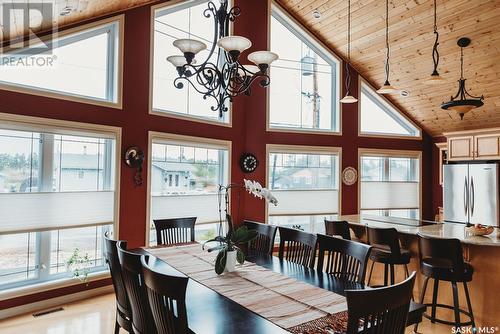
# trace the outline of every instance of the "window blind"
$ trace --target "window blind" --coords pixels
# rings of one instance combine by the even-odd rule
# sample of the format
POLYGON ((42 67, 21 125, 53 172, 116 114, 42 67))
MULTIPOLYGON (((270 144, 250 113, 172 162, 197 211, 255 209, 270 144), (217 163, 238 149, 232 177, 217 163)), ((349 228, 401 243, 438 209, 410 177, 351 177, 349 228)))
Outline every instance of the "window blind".
POLYGON ((204 195, 156 196, 152 196, 151 211, 151 219, 161 219, 185 217, 197 216, 197 220, 196 223, 213 223, 219 221, 219 217, 218 194, 202 194, 204 195))
POLYGON ((273 195, 278 199, 279 206, 269 205, 269 215, 284 215, 317 214, 338 213, 339 193, 338 195, 338 190, 327 189, 329 190, 276 190, 272 191, 273 195))
POLYGON ((114 223, 114 191, 92 191, 88 192, 62 192, 40 193, 0 193, 0 234, 28 232, 59 229, 91 225, 105 225, 114 223))
POLYGON ((419 208, 420 199, 419 198, 419 182, 374 181, 361 181, 361 198, 360 209, 365 210, 376 209, 380 210, 391 209, 404 209, 419 208))

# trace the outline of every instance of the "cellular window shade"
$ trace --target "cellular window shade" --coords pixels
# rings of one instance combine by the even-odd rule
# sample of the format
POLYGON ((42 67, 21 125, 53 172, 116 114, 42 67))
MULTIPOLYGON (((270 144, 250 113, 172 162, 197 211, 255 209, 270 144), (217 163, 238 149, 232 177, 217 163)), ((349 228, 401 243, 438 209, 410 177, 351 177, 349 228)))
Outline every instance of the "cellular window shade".
POLYGON ((152 209, 152 220, 157 219, 177 218, 186 217, 197 217, 196 223, 213 223, 219 221, 219 217, 218 194, 205 194, 203 195, 161 196, 152 196, 152 201, 151 205, 152 209))
POLYGON ((269 205, 269 215, 284 215, 317 214, 338 213, 338 198, 339 200, 338 190, 275 190, 271 192, 278 199, 278 206, 269 205))
POLYGON ((94 192, 64 192, 42 193, 4 193, 0 194, 0 233, 4 234, 7 233, 50 230, 83 226, 112 224, 114 220, 114 191, 96 191, 94 192))
POLYGON ((365 181, 361 183, 361 210, 376 209, 404 209, 419 208, 419 182, 381 182, 365 181))

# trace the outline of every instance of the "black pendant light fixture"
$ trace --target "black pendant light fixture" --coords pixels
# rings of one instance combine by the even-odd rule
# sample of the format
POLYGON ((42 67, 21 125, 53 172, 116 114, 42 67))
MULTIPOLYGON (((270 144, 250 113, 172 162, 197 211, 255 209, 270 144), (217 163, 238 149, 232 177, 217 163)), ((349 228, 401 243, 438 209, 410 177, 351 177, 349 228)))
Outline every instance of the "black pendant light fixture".
POLYGON ((252 42, 243 36, 230 36, 230 23, 235 21, 241 11, 239 7, 228 8, 228 0, 221 0, 219 9, 212 1, 208 2, 208 8, 203 11, 204 18, 214 18, 214 39, 207 56, 203 62, 196 62, 195 56, 200 52, 207 49, 207 45, 200 41, 192 39, 177 39, 173 43, 183 54, 170 56, 166 59, 176 67, 179 76, 174 80, 174 85, 179 89, 183 88, 185 82, 189 83, 193 89, 202 95, 203 99, 212 98, 215 102, 211 109, 219 112, 219 118, 228 110, 227 102, 232 102, 233 97, 244 94, 250 95, 252 83, 259 81, 260 86, 265 87, 271 83, 267 72, 271 63, 278 59, 278 55, 269 51, 257 51, 248 55, 247 59, 256 65, 243 65, 240 60, 240 54, 252 46, 252 42), (214 62, 210 61, 215 53, 217 60, 214 62))
POLYGON ((431 84, 437 84, 441 83, 445 80, 440 76, 438 71, 439 59, 440 58, 438 50, 439 42, 439 34, 437 28, 437 0, 434 0, 434 23, 433 32, 435 36, 435 41, 433 46, 432 53, 433 64, 434 66, 433 71, 430 77, 426 82, 426 83, 431 84))
POLYGON ((351 42, 351 17, 350 0, 348 0, 348 30, 347 34, 348 38, 347 55, 347 61, 345 65, 345 70, 346 74, 345 79, 345 85, 346 95, 339 101, 342 103, 348 104, 349 103, 354 103, 358 102, 358 99, 351 95, 350 90, 351 81, 350 68, 350 64, 351 56, 350 58, 351 42))
POLYGON ((463 61, 463 49, 470 45, 471 40, 467 37, 463 37, 458 40, 457 44, 460 48, 461 52, 461 56, 460 60, 461 66, 461 76, 459 80, 459 87, 458 91, 456 95, 451 97, 450 101, 446 102, 441 105, 441 108, 447 110, 452 110, 458 113, 463 120, 464 115, 471 110, 483 106, 484 95, 478 96, 473 96, 467 92, 465 85, 466 78, 464 78, 463 61))
POLYGON ((390 69, 389 64, 390 58, 389 35, 389 0, 386 0, 386 28, 385 32, 386 44, 386 49, 385 72, 385 81, 382 87, 377 90, 377 93, 382 94, 386 94, 395 93, 399 91, 391 85, 389 81, 389 73, 390 69))

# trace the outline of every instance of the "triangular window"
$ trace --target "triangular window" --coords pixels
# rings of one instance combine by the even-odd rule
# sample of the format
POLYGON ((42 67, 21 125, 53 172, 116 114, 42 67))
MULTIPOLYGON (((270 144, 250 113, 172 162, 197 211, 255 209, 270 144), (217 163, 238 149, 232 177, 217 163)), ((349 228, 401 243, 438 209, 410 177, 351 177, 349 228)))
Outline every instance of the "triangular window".
POLYGON ((421 133, 420 129, 414 125, 411 121, 390 104, 382 98, 369 86, 363 82, 361 84, 360 104, 361 124, 361 134, 395 136, 420 137, 421 133))

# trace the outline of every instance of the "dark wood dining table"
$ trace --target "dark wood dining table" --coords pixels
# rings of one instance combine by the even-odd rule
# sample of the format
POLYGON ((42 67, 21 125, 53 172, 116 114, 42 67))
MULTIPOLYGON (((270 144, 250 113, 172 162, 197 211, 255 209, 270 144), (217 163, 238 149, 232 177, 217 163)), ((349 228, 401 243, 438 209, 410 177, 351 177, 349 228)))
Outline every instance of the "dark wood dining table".
MULTIPOLYGON (((237 303, 190 278, 186 293, 186 304, 189 328, 193 333, 212 334, 227 334, 231 333, 246 334, 268 334, 289 333, 289 332, 237 303)), ((272 256, 255 254, 247 256, 247 261, 252 262, 273 271, 312 285, 343 295, 345 290, 352 289, 364 289, 365 285, 348 283, 331 275, 272 256)), ((155 257, 151 265, 154 270, 167 274, 176 275, 182 274, 171 266, 167 262, 155 257)), ((425 306, 412 303, 408 318, 408 326, 421 321, 425 306)), ((148 254, 146 250, 135 248, 134 252, 148 254)))

